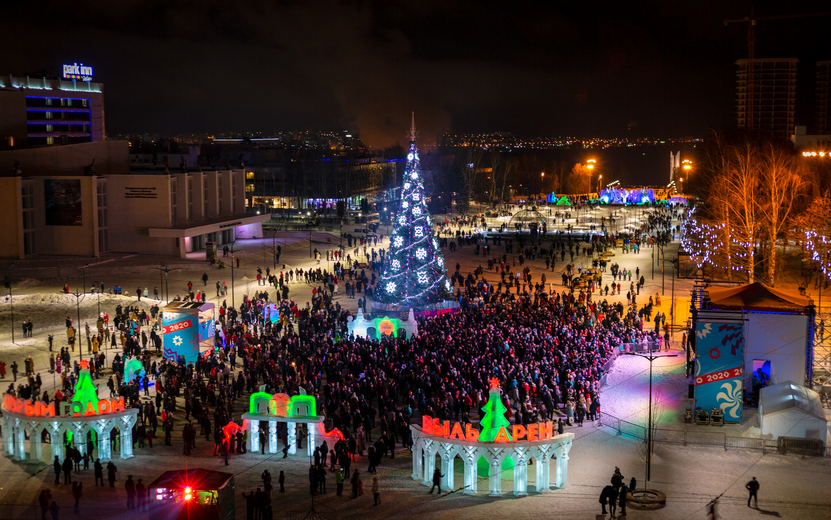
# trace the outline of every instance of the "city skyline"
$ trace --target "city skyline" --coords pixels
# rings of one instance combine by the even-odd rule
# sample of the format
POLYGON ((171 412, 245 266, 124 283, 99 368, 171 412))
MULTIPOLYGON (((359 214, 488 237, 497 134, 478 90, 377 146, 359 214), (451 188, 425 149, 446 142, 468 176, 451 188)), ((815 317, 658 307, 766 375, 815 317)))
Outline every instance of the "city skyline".
MULTIPOLYGON (((507 11, 500 4, 433 3, 405 4, 368 3, 357 5, 329 2, 289 5, 253 1, 235 5, 127 2, 107 6, 89 0, 76 9, 53 3, 5 7, 1 32, 7 48, 20 48, 0 58, 0 70, 9 75, 61 75, 63 64, 84 64, 94 70, 93 80, 107 85, 108 134, 156 132, 164 134, 256 132, 271 133, 283 128, 349 128, 374 149, 407 142, 403 130, 413 109, 425 141, 445 133, 478 133, 500 129, 528 139, 557 135, 702 137, 708 128, 735 125, 735 61, 747 57, 746 24, 724 26, 724 18, 739 19, 750 15, 749 1, 723 6, 721 2, 653 2, 599 9, 577 6, 539 6, 529 2, 507 11), (87 37, 67 40, 59 35, 67 25, 87 37)), ((820 36, 831 18, 822 16, 758 22, 756 29, 756 56, 799 58, 796 124, 812 124, 815 64, 831 57, 831 48, 820 36)), ((754 3, 756 16, 816 13, 815 3, 797 1, 783 7, 771 2, 754 3)))

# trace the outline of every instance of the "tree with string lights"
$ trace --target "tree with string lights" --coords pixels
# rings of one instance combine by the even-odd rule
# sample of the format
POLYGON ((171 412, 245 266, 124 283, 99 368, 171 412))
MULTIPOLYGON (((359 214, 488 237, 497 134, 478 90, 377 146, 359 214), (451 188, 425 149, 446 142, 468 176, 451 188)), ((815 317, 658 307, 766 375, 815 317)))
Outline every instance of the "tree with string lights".
POLYGON ((385 258, 381 276, 373 297, 380 305, 395 305, 412 309, 427 308, 452 298, 451 285, 446 276, 445 262, 437 239, 434 235, 432 223, 425 199, 423 181, 419 163, 418 151, 415 142, 416 134, 413 116, 413 123, 409 133, 410 143, 401 191, 400 204, 393 220, 394 226, 391 234, 389 251, 385 258))

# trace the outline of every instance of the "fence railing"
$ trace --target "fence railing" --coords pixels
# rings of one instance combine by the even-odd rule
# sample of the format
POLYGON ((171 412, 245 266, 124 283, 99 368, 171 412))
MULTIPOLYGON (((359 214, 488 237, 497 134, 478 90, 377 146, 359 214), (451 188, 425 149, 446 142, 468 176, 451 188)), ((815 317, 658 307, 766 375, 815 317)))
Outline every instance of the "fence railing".
MULTIPOLYGON (((759 450, 765 453, 769 451, 821 456, 831 456, 831 447, 825 448, 821 441, 816 441, 800 439, 789 440, 783 444, 782 440, 747 437, 731 436, 724 432, 713 431, 663 428, 653 428, 653 442, 665 444, 722 447, 725 451, 729 449, 742 449, 759 450)), ((647 441, 647 427, 621 419, 607 413, 598 412, 598 422, 602 425, 616 431, 618 435, 624 435, 643 442, 647 441)))

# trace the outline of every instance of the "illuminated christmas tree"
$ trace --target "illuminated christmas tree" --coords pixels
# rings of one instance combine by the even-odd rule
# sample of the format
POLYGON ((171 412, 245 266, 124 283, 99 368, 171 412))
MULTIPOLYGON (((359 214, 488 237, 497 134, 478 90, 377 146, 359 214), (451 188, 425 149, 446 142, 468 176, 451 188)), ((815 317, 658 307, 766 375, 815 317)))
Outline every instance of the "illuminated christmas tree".
POLYGON ((96 413, 98 403, 97 390, 91 378, 87 360, 82 360, 80 363, 79 379, 75 386, 75 393, 70 401, 75 402, 81 403, 81 413, 85 415, 91 415, 96 413), (90 411, 90 404, 92 407, 90 411))
POLYGON ((432 223, 424 196, 424 185, 420 169, 418 151, 415 143, 416 135, 413 115, 413 123, 409 133, 410 143, 401 192, 400 204, 395 216, 389 251, 385 258, 382 274, 373 297, 380 305, 393 304, 415 309, 427 307, 452 299, 451 284, 447 278, 444 260, 433 232, 432 223))
POLYGON ((502 401, 498 378, 492 378, 490 381, 491 387, 489 391, 489 398, 487 404, 481 408, 486 413, 480 422, 481 431, 479 437, 479 442, 511 442, 512 438, 510 433, 511 427, 510 423, 504 414, 507 410, 502 401))

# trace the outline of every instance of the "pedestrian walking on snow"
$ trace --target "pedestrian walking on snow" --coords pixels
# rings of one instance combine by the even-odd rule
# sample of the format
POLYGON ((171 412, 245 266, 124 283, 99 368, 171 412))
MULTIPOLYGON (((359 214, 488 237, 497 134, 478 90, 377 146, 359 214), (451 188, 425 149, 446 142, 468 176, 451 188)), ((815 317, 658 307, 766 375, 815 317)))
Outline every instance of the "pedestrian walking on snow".
POLYGON ((758 498, 757 494, 760 487, 760 485, 755 476, 751 478, 753 479, 747 483, 745 487, 749 492, 748 503, 748 507, 751 507, 750 503, 752 498, 754 501, 754 505, 757 510, 758 508, 758 498))

